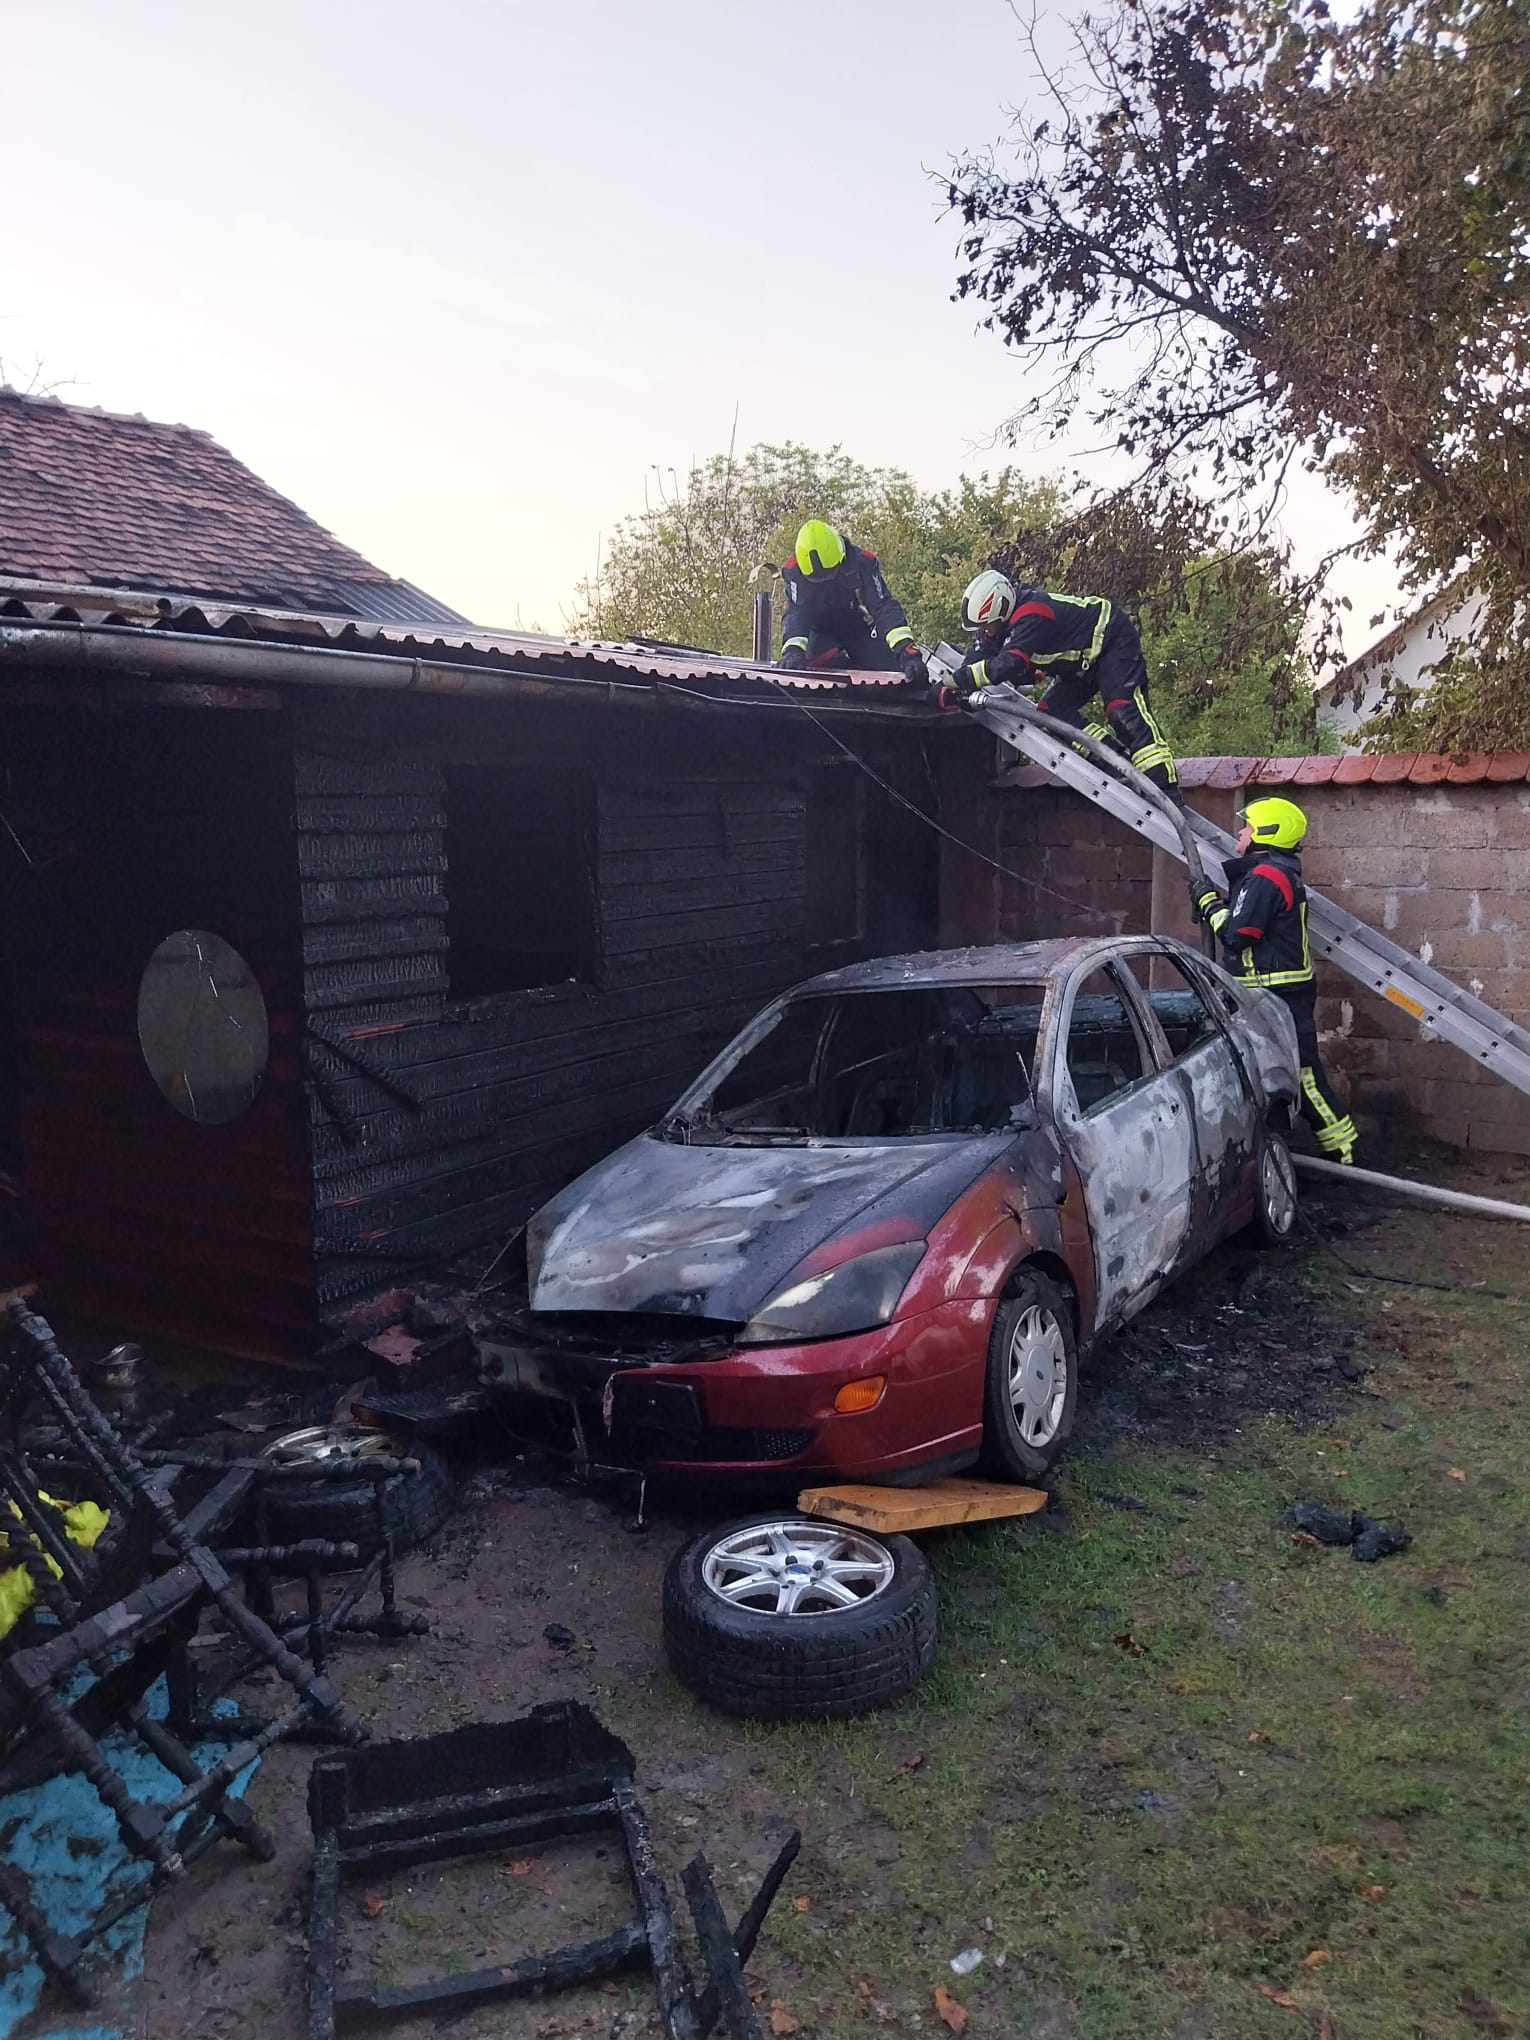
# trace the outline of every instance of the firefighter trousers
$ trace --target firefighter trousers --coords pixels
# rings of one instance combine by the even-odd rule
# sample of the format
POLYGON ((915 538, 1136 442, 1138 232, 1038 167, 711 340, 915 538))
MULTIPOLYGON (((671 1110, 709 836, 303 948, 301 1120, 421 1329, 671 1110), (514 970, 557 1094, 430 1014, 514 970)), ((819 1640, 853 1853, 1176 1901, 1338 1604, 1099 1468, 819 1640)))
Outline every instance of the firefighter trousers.
POLYGON ((1174 786, 1178 777, 1173 754, 1150 707, 1148 675, 1135 626, 1117 614, 1107 628, 1098 658, 1091 664, 1061 669, 1050 679, 1037 707, 1099 738, 1111 737, 1135 766, 1161 787, 1174 786), (1104 721, 1085 722, 1084 708, 1097 694, 1103 706, 1104 721))
POLYGON ((1311 984, 1273 988, 1284 1000, 1296 1021, 1300 1067, 1300 1110, 1313 1129, 1319 1147, 1325 1155, 1344 1163, 1351 1163, 1357 1134, 1352 1117, 1347 1113, 1334 1092, 1320 1056, 1315 1019, 1315 988, 1311 984))

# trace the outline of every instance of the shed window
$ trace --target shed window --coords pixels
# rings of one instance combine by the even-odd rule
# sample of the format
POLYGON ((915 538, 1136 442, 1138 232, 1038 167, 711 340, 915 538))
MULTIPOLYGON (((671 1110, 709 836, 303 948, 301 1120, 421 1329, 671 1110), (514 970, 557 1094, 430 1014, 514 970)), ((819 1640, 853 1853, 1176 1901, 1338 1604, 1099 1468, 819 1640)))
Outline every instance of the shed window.
POLYGON ((812 947, 859 941, 864 931, 864 874, 863 781, 853 765, 827 767, 814 775, 807 786, 805 819, 806 839, 805 871, 807 940, 812 947))
POLYGON ((150 1072, 164 1097, 185 1117, 203 1125, 222 1125, 236 1118, 254 1102, 266 1073, 269 1050, 269 1024, 265 997, 247 961, 221 937, 207 930, 187 929, 167 936, 150 955, 140 981, 137 1014, 140 1047, 150 1072))
POLYGON ((458 999, 593 980, 595 969, 594 803, 592 783, 583 774, 537 767, 488 765, 446 768, 446 879, 449 994, 458 999))

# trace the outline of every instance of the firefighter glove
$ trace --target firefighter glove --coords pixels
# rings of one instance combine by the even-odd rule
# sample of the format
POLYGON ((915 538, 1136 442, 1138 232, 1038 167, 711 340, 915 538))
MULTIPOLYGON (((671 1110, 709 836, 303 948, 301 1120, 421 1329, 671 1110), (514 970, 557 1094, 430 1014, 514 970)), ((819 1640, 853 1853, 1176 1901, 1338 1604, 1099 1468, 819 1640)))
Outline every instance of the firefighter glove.
POLYGON ((903 662, 906 677, 913 682, 924 683, 929 680, 929 670, 926 662, 917 645, 911 643, 899 649, 899 655, 903 662))
POLYGON ((789 645, 782 650, 778 665, 781 670, 792 671, 804 670, 807 665, 807 649, 799 645, 789 645))
POLYGON ((960 691, 949 679, 943 678, 930 682, 929 699, 932 706, 942 711, 957 710, 962 704, 962 697, 960 691))
POLYGON ((1192 910, 1201 921, 1210 927, 1212 914, 1224 904, 1222 895, 1216 888, 1208 885, 1204 879, 1190 878, 1188 887, 1192 910))

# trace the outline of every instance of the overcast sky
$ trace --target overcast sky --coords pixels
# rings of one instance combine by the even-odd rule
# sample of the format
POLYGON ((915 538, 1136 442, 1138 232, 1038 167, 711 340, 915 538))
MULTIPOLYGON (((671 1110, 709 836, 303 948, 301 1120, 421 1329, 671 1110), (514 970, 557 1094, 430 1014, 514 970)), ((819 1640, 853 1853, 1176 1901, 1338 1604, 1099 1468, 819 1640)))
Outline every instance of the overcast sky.
MULTIPOLYGON (((956 273, 956 228, 931 177, 955 151, 993 141, 1030 88, 1029 62, 1006 0, 776 0, 534 0, 198 0, 6 0, 6 88, 0 147, 17 222, 0 273, 0 357, 25 376, 37 356, 66 399, 203 426, 355 548, 483 622, 560 628, 575 586, 616 520, 643 504, 645 479, 726 448, 737 406, 739 445, 788 438, 905 468, 928 487, 1003 461, 991 437, 1022 396, 1021 369, 950 295, 956 273)), ((1300 505, 1303 541, 1346 536, 1345 514, 1313 492, 1300 505)))

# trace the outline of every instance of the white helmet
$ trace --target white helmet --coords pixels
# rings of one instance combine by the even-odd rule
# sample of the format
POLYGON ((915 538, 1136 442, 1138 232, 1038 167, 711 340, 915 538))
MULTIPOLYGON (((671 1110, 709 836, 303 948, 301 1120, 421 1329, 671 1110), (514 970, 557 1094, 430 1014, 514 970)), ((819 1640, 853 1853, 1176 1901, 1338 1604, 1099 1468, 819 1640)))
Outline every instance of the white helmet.
POLYGON ((961 616, 963 627, 970 631, 977 631, 1006 622, 1014 611, 1017 599, 1015 587, 1007 577, 992 568, 979 573, 969 584, 962 597, 961 616))

